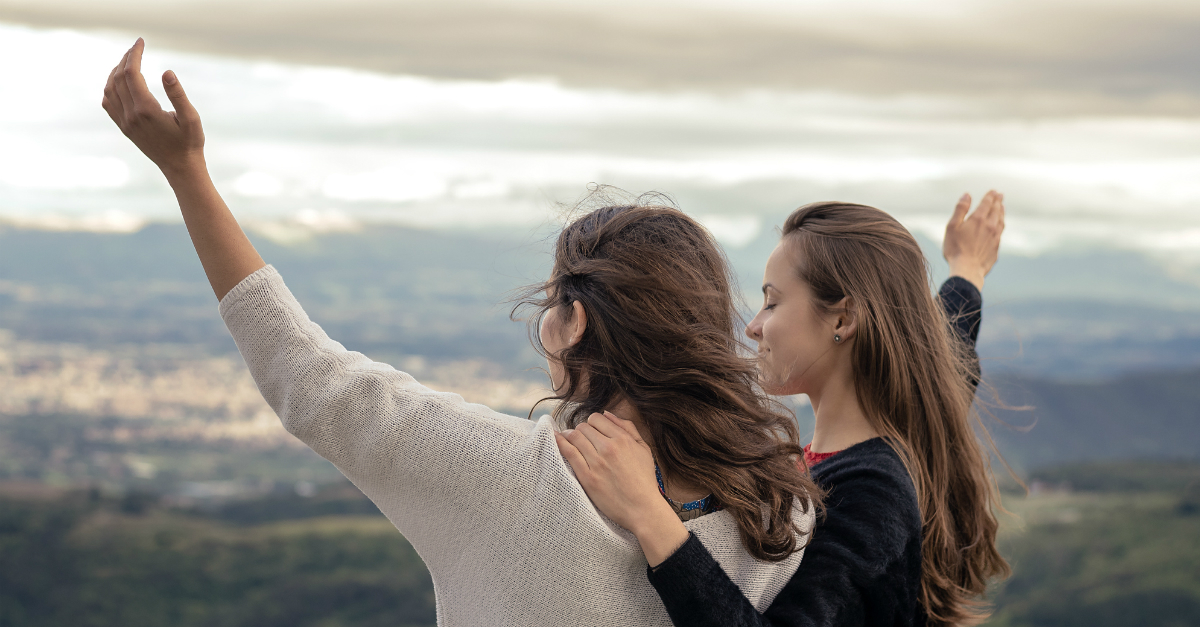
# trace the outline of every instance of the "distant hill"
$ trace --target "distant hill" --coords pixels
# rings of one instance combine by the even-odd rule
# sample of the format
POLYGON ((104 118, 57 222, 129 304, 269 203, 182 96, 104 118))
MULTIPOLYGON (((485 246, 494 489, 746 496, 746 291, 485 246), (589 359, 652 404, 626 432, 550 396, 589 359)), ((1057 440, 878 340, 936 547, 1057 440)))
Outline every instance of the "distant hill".
MULTIPOLYGON (((418 354, 430 359, 483 358, 519 371, 540 361, 528 345, 525 327, 509 321, 506 301, 514 288, 541 280, 549 270, 552 228, 534 232, 433 231, 373 224, 359 232, 307 233, 294 226, 288 238, 271 240, 252 230, 250 235, 267 260, 277 266, 315 319, 344 344, 382 359, 418 354)), ((1059 380, 1104 379, 1127 372, 1200 366, 1200 287, 1166 276, 1156 262, 1129 252, 1092 252, 1003 257, 985 287, 985 320, 979 344, 987 372, 1032 375, 1059 380)), ((135 233, 48 232, 0 226, 0 327, 31 341, 71 341, 101 347, 114 343, 164 342, 205 346, 207 350, 230 353, 234 348, 217 316, 215 304, 182 224, 152 224, 135 233)), ((751 310, 758 306, 757 288, 763 265, 778 237, 766 229, 754 242, 728 251, 751 310)), ((934 246, 923 240, 936 280, 947 272, 934 246)))
MULTIPOLYGON (((479 357, 524 368, 539 363, 529 346, 525 326, 508 320, 511 305, 503 304, 513 289, 544 277, 550 262, 541 240, 533 235, 526 241, 471 235, 455 235, 394 227, 373 227, 363 232, 325 234, 283 245, 250 233, 262 256, 279 269, 311 315, 335 338, 350 347, 383 359, 405 354, 435 358, 479 357)), ((231 352, 235 348, 218 316, 216 304, 183 225, 154 224, 134 233, 55 232, 0 228, 0 326, 29 341, 69 341, 100 347, 115 343, 159 342, 204 345, 217 352, 231 352)))
MULTIPOLYGON (((1009 406, 1030 405, 1029 411, 1013 411, 991 408, 996 417, 1012 427, 989 420, 989 426, 1002 452, 1009 461, 1027 470, 1086 461, 1103 462, 1122 460, 1200 460, 1200 368, 1182 370, 1135 373, 1098 383, 1065 383, 1042 379, 1000 375, 991 379, 1001 401, 1009 406), (1025 433, 1014 428, 1033 424, 1025 433)), ((985 405, 995 400, 984 392, 985 405)))

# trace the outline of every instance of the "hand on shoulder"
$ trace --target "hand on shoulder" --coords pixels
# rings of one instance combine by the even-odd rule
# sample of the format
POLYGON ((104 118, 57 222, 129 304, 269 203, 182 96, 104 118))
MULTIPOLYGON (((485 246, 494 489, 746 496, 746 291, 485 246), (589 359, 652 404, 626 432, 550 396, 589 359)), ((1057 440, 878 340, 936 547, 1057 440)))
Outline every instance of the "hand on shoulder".
POLYGON ((572 430, 554 434, 560 451, 575 473, 586 494, 603 514, 637 536, 650 567, 657 566, 687 541, 688 531, 660 493, 655 477, 655 464, 652 450, 642 439, 633 422, 619 418, 610 412, 592 413, 587 422, 572 430))

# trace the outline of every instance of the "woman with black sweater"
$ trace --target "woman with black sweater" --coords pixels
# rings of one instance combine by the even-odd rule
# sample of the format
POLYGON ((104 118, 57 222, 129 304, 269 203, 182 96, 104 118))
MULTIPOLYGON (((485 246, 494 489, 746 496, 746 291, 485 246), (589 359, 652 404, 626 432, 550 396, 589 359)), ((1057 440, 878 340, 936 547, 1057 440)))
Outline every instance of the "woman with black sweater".
POLYGON ((766 265, 763 307, 746 331, 757 343, 762 384, 771 394, 809 394, 816 417, 815 437, 804 453, 814 479, 827 492, 825 508, 796 572, 764 612, 756 611, 711 553, 679 524, 646 504, 665 494, 649 478, 655 460, 630 423, 610 413, 596 414, 558 443, 596 507, 637 536, 648 561, 648 576, 675 625, 899 626, 972 624, 986 616, 981 599, 988 582, 1009 572, 996 549, 995 490, 971 422, 978 420, 971 407, 979 372, 974 346, 979 328, 982 280, 995 262, 1004 215, 1002 196, 991 191, 968 219, 971 198, 963 196, 948 227, 944 250, 953 274, 935 299, 928 293, 926 263, 915 240, 897 221, 878 209, 843 203, 820 203, 798 209, 785 223, 782 240, 766 265))

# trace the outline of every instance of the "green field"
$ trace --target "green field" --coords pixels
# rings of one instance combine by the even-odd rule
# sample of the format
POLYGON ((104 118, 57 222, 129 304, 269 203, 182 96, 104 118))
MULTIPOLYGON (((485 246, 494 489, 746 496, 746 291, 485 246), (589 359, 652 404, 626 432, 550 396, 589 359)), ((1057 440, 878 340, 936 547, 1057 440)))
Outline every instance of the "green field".
MULTIPOLYGON (((326 485, 315 497, 277 494, 200 507, 167 506, 150 494, 130 492, 121 498, 91 491, 53 489, 42 484, 9 482, 0 486, 0 627, 189 625, 394 626, 435 624, 432 584, 419 557, 389 523, 347 484, 326 485)), ((1055 469, 1039 473, 1038 490, 1033 495, 1008 494, 1005 502, 1011 513, 1003 518, 1002 545, 1014 568, 1014 577, 995 587, 996 614, 988 624, 998 627, 1180 627, 1200 624, 1200 464, 1124 464, 1055 469), (1064 477, 1085 482, 1087 490, 1067 490, 1064 477)))
POLYGON ((315 517, 244 526, 228 520, 221 510, 205 514, 180 510, 169 511, 136 499, 107 499, 95 493, 54 491, 35 487, 22 490, 10 487, 0 503, 0 625, 7 627, 60 625, 141 627, 209 625, 239 626, 434 625, 433 586, 420 558, 381 515, 315 517))
POLYGON ((1014 575, 995 589, 996 614, 988 624, 997 627, 1179 627, 1200 625, 1200 501, 1176 491, 1164 492, 1089 492, 1053 493, 1005 499, 1012 514, 1002 525, 1002 551, 1013 567, 1014 575))

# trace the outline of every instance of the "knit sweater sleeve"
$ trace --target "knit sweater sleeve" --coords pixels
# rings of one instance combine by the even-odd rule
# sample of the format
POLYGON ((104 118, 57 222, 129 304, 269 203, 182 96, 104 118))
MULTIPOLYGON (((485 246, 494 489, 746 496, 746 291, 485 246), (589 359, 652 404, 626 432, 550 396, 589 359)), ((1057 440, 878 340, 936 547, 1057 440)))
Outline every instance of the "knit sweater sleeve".
POLYGON ((436 392, 418 383, 409 375, 344 348, 310 320, 274 268, 268 266, 246 278, 220 301, 220 311, 262 394, 288 431, 329 461, 365 493, 417 548, 462 545, 491 513, 498 518, 524 500, 536 498, 539 474, 564 473, 548 419, 537 422, 503 415, 452 394, 436 392))
POLYGON ((958 337, 971 365, 971 383, 977 387, 981 377, 981 368, 976 346, 982 318, 982 295, 975 285, 962 277, 952 276, 944 282, 939 291, 938 298, 954 333, 958 337))

